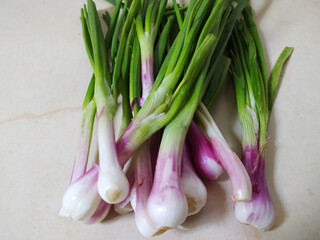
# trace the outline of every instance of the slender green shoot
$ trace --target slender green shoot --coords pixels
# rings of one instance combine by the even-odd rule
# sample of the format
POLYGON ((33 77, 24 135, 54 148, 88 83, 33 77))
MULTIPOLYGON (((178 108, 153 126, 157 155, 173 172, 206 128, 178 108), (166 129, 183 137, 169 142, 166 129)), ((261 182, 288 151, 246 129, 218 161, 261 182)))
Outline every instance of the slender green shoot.
POLYGON ((167 41, 169 41, 169 36, 171 32, 172 26, 174 22, 174 16, 170 16, 167 21, 164 27, 161 32, 160 36, 155 48, 154 55, 154 73, 156 76, 158 72, 165 56, 165 53, 167 45, 167 41))
MULTIPOLYGON (((140 48, 137 36, 136 36, 134 40, 130 64, 130 88, 129 86, 130 92, 129 96, 130 98, 130 102, 131 104, 135 101, 134 100, 141 96, 141 75, 140 71, 141 69, 141 65, 140 48)), ((140 109, 139 104, 135 103, 134 102, 133 109, 133 115, 135 116, 139 110, 140 109)))
POLYGON ((130 6, 130 8, 125 22, 123 26, 122 31, 120 42, 117 55, 117 59, 116 59, 113 73, 112 78, 112 83, 113 95, 114 99, 118 99, 118 82, 121 77, 121 72, 123 61, 125 49, 127 42, 128 37, 131 26, 134 22, 134 20, 138 12, 140 5, 140 0, 133 0, 130 6))
POLYGON ((182 18, 181 16, 179 7, 176 1, 176 0, 171 1, 173 2, 173 5, 177 20, 178 24, 180 29, 182 29, 183 21, 182 23, 182 18))
POLYGON ((95 82, 95 78, 94 74, 93 74, 88 87, 83 103, 82 108, 83 111, 93 98, 94 96, 94 90, 95 82))
POLYGON ((120 31, 123 25, 123 23, 127 15, 128 11, 128 5, 129 1, 126 1, 125 4, 125 6, 116 24, 115 30, 112 38, 111 49, 111 59, 114 66, 114 62, 118 51, 119 40, 119 37, 120 31))
POLYGON ((210 69, 210 70, 207 76, 208 77, 210 81, 208 87, 204 96, 202 100, 203 104, 210 110, 212 107, 223 85, 227 76, 228 71, 231 63, 231 59, 222 55, 221 56, 221 57, 216 60, 218 64, 211 63, 210 66, 215 66, 210 69))
POLYGON ((291 55, 294 49, 291 47, 285 47, 284 49, 278 58, 275 64, 269 77, 269 103, 269 112, 271 112, 275 97, 276 91, 279 81, 282 70, 284 64, 291 55))

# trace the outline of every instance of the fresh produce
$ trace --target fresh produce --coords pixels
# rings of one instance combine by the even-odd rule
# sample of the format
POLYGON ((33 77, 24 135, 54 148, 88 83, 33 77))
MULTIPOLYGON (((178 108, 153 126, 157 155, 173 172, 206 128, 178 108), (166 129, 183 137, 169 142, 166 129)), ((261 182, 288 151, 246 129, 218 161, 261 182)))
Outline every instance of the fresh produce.
POLYGON ((116 212, 122 214, 134 211, 136 225, 141 234, 147 237, 155 236, 182 225, 187 217, 199 213, 206 203, 207 191, 201 178, 217 179, 225 169, 233 187, 232 198, 235 202, 236 217, 242 222, 263 228, 248 219, 247 215, 257 211, 253 206, 262 205, 257 198, 272 204, 264 179, 264 163, 267 123, 282 65, 291 52, 287 49, 276 64, 268 87, 261 44, 250 12, 248 0, 190 0, 188 6, 179 6, 175 0, 169 5, 167 0, 118 0, 108 1, 116 5, 111 17, 107 11, 103 16, 108 31, 103 35, 101 22, 94 2, 89 0, 81 11, 82 32, 88 57, 94 72, 83 104, 79 143, 69 186, 64 193, 60 215, 92 224, 103 220, 113 204, 116 212), (210 110, 227 76, 230 66, 235 85, 239 116, 243 132, 243 153, 242 162, 230 147, 212 118, 210 110), (87 170, 90 146, 94 124, 97 124, 97 134, 100 160, 87 170), (121 103, 122 114, 120 128, 115 130, 114 124, 117 102, 121 103), (263 187, 257 194, 256 186, 263 187))
POLYGON ((247 7, 243 13, 243 18, 240 19, 235 26, 231 40, 230 49, 232 57, 231 73, 233 77, 239 117, 242 129, 242 161, 250 177, 252 185, 252 200, 247 202, 235 202, 235 216, 240 222, 249 224, 259 229, 267 230, 271 227, 275 216, 273 204, 266 184, 265 173, 265 161, 267 145, 267 131, 269 118, 274 101, 276 89, 280 76, 282 66, 294 49, 290 47, 286 47, 283 51, 275 64, 269 79, 267 77, 266 66, 262 46, 255 23, 254 23, 250 7, 247 7))

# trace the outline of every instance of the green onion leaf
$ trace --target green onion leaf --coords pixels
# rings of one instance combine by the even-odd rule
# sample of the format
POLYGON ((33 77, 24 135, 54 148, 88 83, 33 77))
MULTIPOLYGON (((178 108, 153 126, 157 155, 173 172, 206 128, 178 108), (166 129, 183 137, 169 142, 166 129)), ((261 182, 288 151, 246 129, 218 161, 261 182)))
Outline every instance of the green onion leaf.
POLYGON ((95 79, 95 78, 94 74, 93 74, 88 87, 87 90, 83 103, 82 108, 83 111, 91 101, 93 99, 94 95, 95 79))
POLYGON ((269 78, 269 111, 271 112, 275 97, 275 95, 280 76, 283 66, 286 61, 291 55, 294 49, 295 48, 289 47, 285 47, 284 49, 277 60, 273 68, 269 78))

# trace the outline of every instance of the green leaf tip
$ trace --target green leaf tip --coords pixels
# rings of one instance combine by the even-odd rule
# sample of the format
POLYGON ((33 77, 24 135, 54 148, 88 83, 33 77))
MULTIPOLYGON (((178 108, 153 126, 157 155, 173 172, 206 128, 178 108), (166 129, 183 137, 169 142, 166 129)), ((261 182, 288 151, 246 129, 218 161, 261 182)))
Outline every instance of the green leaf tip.
POLYGON ((285 47, 280 55, 277 60, 275 64, 269 77, 269 110, 271 113, 272 108, 275 98, 276 91, 279 81, 283 66, 288 59, 291 55, 294 49, 293 47, 285 47))

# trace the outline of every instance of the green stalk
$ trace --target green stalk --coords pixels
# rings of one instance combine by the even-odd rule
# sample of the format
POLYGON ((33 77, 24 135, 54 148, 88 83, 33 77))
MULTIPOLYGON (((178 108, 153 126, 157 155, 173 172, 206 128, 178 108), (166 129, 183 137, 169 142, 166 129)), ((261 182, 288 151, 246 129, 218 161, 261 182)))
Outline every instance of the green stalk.
MULTIPOLYGON (((194 42, 198 32, 200 31, 198 24, 204 19, 205 15, 202 14, 206 12, 206 9, 210 3, 209 1, 205 1, 203 5, 199 6, 199 10, 196 17, 195 23, 192 27, 184 45, 181 53, 174 69, 171 74, 164 78, 159 86, 156 83, 150 92, 154 92, 157 91, 157 94, 149 94, 156 97, 156 99, 152 99, 147 98, 146 102, 147 106, 140 111, 141 116, 145 117, 149 115, 153 111, 163 103, 164 103, 166 98, 170 95, 175 87, 184 69, 186 61, 188 57, 191 47, 194 42), (161 84, 161 90, 159 88, 161 84)), ((176 44, 176 46, 172 56, 166 72, 167 74, 171 63, 172 63, 172 59, 176 57, 174 54, 176 53, 178 48, 176 44)), ((177 45, 181 38, 181 37, 180 34, 177 38, 177 45)), ((186 27, 187 23, 183 26, 186 27)), ((184 29, 180 32, 182 32, 186 29, 184 29)))
MULTIPOLYGON (((189 73, 192 71, 190 67, 187 70, 184 78, 180 83, 173 95, 173 99, 174 101, 175 97, 179 95, 179 98, 185 97, 185 95, 189 93, 192 86, 193 86, 193 82, 189 80, 189 73)), ((206 63, 204 63, 205 65, 204 70, 202 70, 199 76, 197 81, 205 81, 201 78, 206 78, 207 72, 209 65, 211 62, 210 60, 214 51, 217 40, 216 36, 213 34, 208 34, 206 38, 204 40, 208 41, 210 39, 212 42, 211 48, 207 50, 209 51, 207 59, 208 59, 206 63)), ((203 96, 206 88, 209 81, 207 81, 206 87, 202 88, 201 96, 203 96)), ((200 61, 193 57, 191 61, 191 64, 193 64, 193 61, 200 61)), ((193 77, 190 78, 193 79, 193 77)))
MULTIPOLYGON (((196 79, 200 72, 202 67, 208 59, 207 59, 210 54, 210 51, 216 42, 216 36, 209 34, 205 39, 202 44, 195 53, 193 58, 184 77, 185 84, 173 100, 171 104, 170 102, 164 102, 164 104, 159 106, 154 112, 156 113, 155 118, 150 118, 150 122, 146 120, 137 132, 137 139, 144 137, 150 136, 156 131, 167 124, 176 114, 180 110, 186 99, 188 95, 188 91, 196 79), (162 110, 166 110, 168 103, 170 104, 170 108, 167 111, 162 117, 161 114, 164 113, 162 110)), ((139 113, 143 113, 144 107, 138 112, 137 118, 141 117, 139 113)))
MULTIPOLYGON (((207 11, 207 9, 212 9, 202 29, 199 37, 198 38, 197 45, 191 48, 195 47, 196 50, 200 45, 205 37, 210 33, 217 35, 215 28, 218 28, 219 24, 221 20, 222 13, 223 13, 225 8, 229 2, 224 0, 218 0, 216 1, 215 1, 213 6, 211 6, 212 2, 204 2, 202 6, 197 5, 200 14, 204 14, 204 11, 207 11)), ((192 34, 193 31, 191 27, 191 29, 187 31, 188 33, 192 34)), ((197 22, 197 14, 196 17, 194 21, 197 22)), ((190 61, 192 56, 189 56, 190 61)), ((189 27, 191 22, 190 20, 189 25, 189 27)), ((193 11, 194 15, 195 11, 193 11)), ((198 1, 197 4, 199 3, 198 1)))
POLYGON ((256 146, 257 142, 257 136, 256 136, 258 129, 255 130, 254 121, 247 109, 246 98, 246 84, 241 64, 238 58, 234 56, 233 59, 234 60, 231 71, 234 79, 234 86, 235 92, 238 111, 238 114, 241 126, 242 136, 242 143, 246 146, 252 146, 252 147, 256 146))
MULTIPOLYGON (((190 17, 191 21, 188 21, 186 29, 185 39, 186 37, 189 33, 190 30, 193 23, 194 16, 196 16, 199 11, 200 7, 200 6, 204 6, 202 5, 205 0, 198 0, 192 9, 190 17)), ((196 22, 195 20, 194 22, 196 22)), ((209 5, 208 6, 209 8, 209 5)))
POLYGON ((119 14, 122 2, 121 0, 117 0, 115 7, 115 9, 112 15, 111 21, 110 22, 110 26, 107 33, 105 40, 105 45, 107 53, 108 53, 111 46, 112 40, 112 38, 114 34, 115 29, 119 14))
POLYGON ((131 50, 133 46, 134 39, 136 35, 135 28, 134 24, 133 24, 129 33, 127 44, 125 48, 124 56, 121 74, 121 78, 118 85, 119 86, 119 90, 122 96, 122 123, 120 131, 120 136, 127 127, 131 121, 132 117, 132 115, 129 96, 130 95, 129 91, 130 79, 129 75, 130 69, 130 62, 131 50))
MULTIPOLYGON (((193 45, 196 39, 197 35, 197 34, 200 30, 198 25, 196 24, 194 25, 193 25, 187 38, 185 42, 180 55, 175 65, 175 67, 171 73, 169 75, 168 70, 172 61, 171 61, 170 61, 163 83, 168 92, 172 87, 174 87, 175 86, 184 70, 185 65, 187 61, 193 45)), ((171 60, 176 56, 174 56, 175 52, 174 52, 171 58, 171 60)))
POLYGON ((88 17, 85 17, 86 8, 85 5, 83 9, 81 9, 81 15, 80 19, 82 24, 82 28, 83 38, 85 45, 86 50, 90 63, 93 69, 94 66, 93 53, 92 45, 88 28, 89 28, 87 21, 88 17))
POLYGON ((178 5, 177 4, 176 0, 171 1, 173 2, 174 11, 176 15, 177 21, 180 29, 182 29, 183 21, 182 23, 182 18, 180 14, 180 10, 178 5))
POLYGON ((128 11, 128 5, 129 1, 125 1, 125 6, 120 16, 120 17, 117 22, 116 25, 114 33, 112 37, 111 50, 111 58, 113 65, 118 51, 119 39, 119 34, 122 27, 124 21, 127 15, 128 11))
MULTIPOLYGON (((125 48, 123 63, 121 71, 121 75, 123 80, 125 80, 129 79, 129 69, 131 60, 130 56, 132 52, 134 41, 136 34, 135 26, 134 23, 131 27, 128 37, 128 43, 125 48)), ((121 81, 124 82, 130 82, 128 81, 121 81)), ((123 86, 120 86, 120 90, 122 87, 123 86)), ((128 87, 125 88, 128 89, 128 87)))
POLYGON ((142 15, 145 16, 145 15, 149 1, 150 0, 141 0, 141 5, 140 3, 141 8, 140 6, 140 11, 142 11, 142 15))
POLYGON ((226 0, 216 0, 214 4, 213 9, 210 14, 205 24, 198 40, 197 47, 199 46, 208 33, 212 33, 216 35, 218 34, 219 25, 222 18, 221 18, 225 10, 230 3, 230 1, 226 0))
MULTIPOLYGON (((268 102, 267 95, 268 89, 265 88, 265 82, 261 74, 259 66, 257 59, 258 58, 256 42, 254 40, 244 21, 242 21, 240 27, 238 38, 240 45, 239 49, 243 57, 243 61, 242 65, 245 66, 246 64, 249 77, 247 77, 247 82, 249 95, 253 97, 253 101, 251 100, 252 109, 255 111, 258 117, 259 125, 259 146, 265 146, 267 135, 267 124, 269 116, 268 109, 268 102)), ((264 149, 260 149, 261 152, 264 149)))
POLYGON ((248 99, 249 100, 247 103, 255 112, 259 112, 257 110, 261 108, 256 105, 259 105, 260 101, 256 101, 256 99, 254 93, 255 93, 253 89, 256 89, 251 85, 254 84, 258 90, 258 87, 257 82, 253 80, 255 80, 255 78, 251 79, 252 75, 251 77, 249 70, 250 68, 248 61, 251 61, 243 55, 246 51, 247 53, 246 48, 247 48, 246 44, 242 38, 241 37, 243 36, 241 32, 238 28, 239 28, 239 24, 237 24, 234 30, 233 37, 232 35, 231 41, 233 44, 233 49, 234 53, 236 53, 240 60, 244 75, 247 80, 246 82, 246 86, 248 89, 247 93, 248 99))
POLYGON ((223 56, 224 49, 226 45, 225 44, 228 40, 231 34, 234 25, 236 20, 241 13, 241 9, 243 9, 246 3, 242 2, 238 7, 234 9, 230 6, 226 6, 225 10, 219 23, 219 27, 212 28, 212 32, 218 32, 218 38, 219 40, 212 59, 210 64, 211 68, 207 76, 210 80, 211 79, 207 90, 204 97, 203 96, 203 101, 205 105, 210 110, 226 78, 229 67, 231 63, 231 60, 223 56), (231 11, 233 13, 230 15, 231 11))
MULTIPOLYGON (((205 77, 200 77, 196 83, 193 91, 185 105, 183 107, 170 122, 166 125, 161 142, 165 142, 171 148, 173 146, 181 152, 182 152, 182 148, 184 143, 189 126, 192 120, 201 98, 201 94, 203 86, 205 81, 205 77)), ((201 75, 205 76, 209 66, 209 64, 205 64, 207 65, 201 70, 201 75)), ((181 153, 179 156, 181 157, 181 153)))
POLYGON ((122 31, 119 47, 117 57, 115 64, 112 79, 113 94, 115 100, 118 98, 118 82, 121 76, 121 70, 123 62, 125 47, 126 46, 129 33, 130 30, 140 6, 140 0, 133 0, 130 6, 130 8, 125 22, 122 31))
POLYGON ((170 48, 164 60, 163 61, 161 66, 159 70, 156 78, 155 81, 153 89, 155 89, 152 91, 155 91, 161 83, 165 75, 165 73, 169 64, 171 58, 174 51, 175 47, 177 41, 174 41, 174 42, 170 48))
MULTIPOLYGON (((185 93, 192 91, 186 103, 183 107, 167 126, 166 126, 164 134, 167 130, 173 140, 177 137, 181 139, 183 144, 187 131, 199 104, 204 92, 203 90, 206 86, 208 82, 206 77, 210 64, 210 59, 212 55, 214 49, 211 49, 208 57, 207 61, 202 69, 196 82, 194 86, 193 92, 187 84, 182 87, 178 94, 185 93)), ((209 35, 205 40, 213 37, 212 41, 215 41, 214 35, 209 35)), ((176 143, 175 139, 172 143, 176 143)), ((182 147, 183 145, 179 146, 182 147)))
MULTIPOLYGON (((88 49, 92 48, 93 65, 93 69, 95 77, 95 88, 94 90, 97 107, 97 111, 100 112, 105 106, 111 114, 114 114, 116 107, 114 99, 112 98, 111 91, 108 85, 105 84, 105 79, 107 75, 107 69, 105 49, 104 39, 100 22, 98 14, 94 3, 92 0, 88 0, 88 18, 86 19, 88 36, 90 37, 90 41, 85 41, 86 47, 88 49), (86 45, 91 43, 91 47, 86 45)), ((83 19, 83 13, 82 16, 83 19)))
POLYGON ((158 31, 162 22, 163 22, 163 18, 167 3, 167 0, 160 0, 160 2, 158 2, 158 11, 154 14, 155 20, 152 22, 156 24, 150 29, 152 30, 151 33, 153 36, 153 41, 154 43, 158 33, 158 31))
MULTIPOLYGON (((142 108, 134 118, 130 127, 126 130, 117 143, 118 154, 121 156, 121 165, 125 162, 131 154, 134 151, 149 137, 155 132, 170 122, 186 103, 190 96, 191 90, 197 78, 202 79, 202 74, 200 74, 204 65, 210 64, 211 55, 215 53, 216 46, 220 42, 214 34, 210 34, 205 38, 203 42, 199 41, 199 47, 193 52, 193 56, 190 63, 186 63, 189 57, 191 50, 195 48, 197 43, 196 39, 202 31, 201 24, 209 15, 208 11, 214 11, 214 9, 207 8, 212 5, 212 1, 205 0, 193 1, 193 7, 188 9, 186 17, 182 28, 175 41, 175 45, 169 63, 166 62, 166 57, 164 66, 168 68, 162 80, 161 71, 165 68, 161 68, 155 83, 151 91, 142 108), (179 85, 178 84, 184 71, 184 76, 179 85), (189 21, 192 21, 192 26, 189 25, 189 21), (173 68, 171 64, 175 63, 173 68), (170 63, 172 68, 170 72, 170 63), (191 16, 193 13, 195 17, 191 16)), ((241 12, 239 9, 244 8, 244 4, 239 4, 236 9, 231 14, 230 21, 226 19, 230 12, 229 8, 225 7, 225 11, 220 10, 216 12, 221 19, 217 20, 213 18, 209 18, 211 22, 218 21, 214 27, 205 29, 203 34, 212 31, 216 31, 227 40, 230 36, 234 23, 241 12), (227 25, 228 21, 233 26, 225 32, 221 31, 222 26, 227 25)), ((143 32, 141 26, 142 19, 138 17, 136 22, 138 34, 143 32)), ((205 89, 211 78, 208 78, 205 82, 205 89)), ((219 57, 222 51, 218 54, 219 57)), ((204 92, 201 91, 202 96, 204 92)))
POLYGON ((167 21, 164 27, 161 32, 160 36, 155 48, 154 57, 154 73, 156 76, 158 72, 163 61, 167 44, 168 40, 169 42, 169 37, 172 27, 174 20, 174 16, 170 16, 167 21))
MULTIPOLYGON (((171 99, 170 94, 168 97, 168 91, 164 91, 160 84, 158 91, 150 94, 142 108, 134 118, 131 125, 123 134, 117 142, 117 148, 119 151, 120 161, 122 165, 126 162, 135 150, 147 139, 154 133, 169 123, 176 114, 178 113, 185 102, 188 95, 185 91, 181 91, 175 98, 172 103, 170 103, 171 99)), ((192 84, 197 78, 199 73, 206 62, 212 48, 216 43, 216 37, 210 33, 195 53, 193 58, 184 77, 184 81, 186 84, 185 88, 192 86, 192 84)))
POLYGON ((235 23, 240 16, 244 8, 248 5, 249 1, 250 0, 239 0, 237 5, 232 11, 227 21, 219 39, 219 41, 217 45, 216 50, 214 53, 213 58, 218 58, 225 50, 226 46, 234 28, 235 23))
POLYGON ((253 86, 253 92, 257 105, 258 111, 261 115, 262 113, 266 119, 265 121, 267 122, 269 117, 268 114, 268 100, 266 96, 268 95, 268 90, 265 86, 265 82, 260 69, 257 59, 259 59, 259 55, 257 49, 257 45, 255 41, 247 27, 244 23, 242 30, 246 44, 248 47, 248 64, 251 74, 250 78, 252 86, 253 86))
POLYGON ((232 70, 238 108, 238 113, 242 129, 243 144, 248 144, 248 146, 255 146, 258 138, 260 143, 266 141, 266 120, 268 117, 263 109, 265 92, 261 88, 261 84, 263 85, 262 79, 258 72, 258 66, 256 60, 257 57, 254 42, 250 34, 246 29, 244 22, 243 21, 239 24, 237 24, 234 30, 234 34, 231 39, 232 45, 232 52, 233 62, 232 70), (251 108, 255 113, 254 115, 250 115, 247 108, 251 108))
POLYGON ((264 80, 261 74, 257 59, 257 51, 255 42, 247 28, 246 24, 243 24, 242 29, 243 38, 247 47, 247 50, 245 50, 245 55, 250 76, 247 81, 247 83, 250 83, 252 90, 249 89, 254 97, 255 108, 253 108, 258 116, 259 123, 260 127, 260 131, 259 136, 260 142, 264 142, 266 139, 266 123, 268 122, 269 114, 268 116, 267 98, 266 98, 268 90, 265 89, 265 85, 264 80))
MULTIPOLYGON (((251 35, 254 40, 257 50, 257 56, 264 84, 264 88, 265 88, 267 92, 268 89, 268 82, 266 66, 265 58, 264 56, 262 44, 260 39, 257 27, 252 17, 251 7, 249 6, 243 11, 243 15, 245 19, 247 25, 251 35)), ((265 93, 268 95, 268 92, 265 93)))
POLYGON ((183 47, 188 25, 188 22, 192 20, 193 19, 190 19, 192 11, 197 1, 198 0, 190 0, 187 12, 185 18, 183 22, 183 26, 177 38, 177 42, 169 64, 166 72, 165 76, 167 76, 172 72, 174 68, 177 64, 178 58, 179 60, 180 53, 183 47))
POLYGON ((211 68, 207 76, 208 79, 210 79, 209 85, 207 89, 204 89, 206 92, 202 100, 203 104, 208 108, 206 109, 211 109, 213 104, 216 99, 225 80, 232 60, 222 55, 217 59, 211 59, 214 60, 210 64, 211 68), (214 64, 216 60, 218 64, 214 64))
MULTIPOLYGON (((130 66, 130 88, 129 86, 130 92, 130 103, 132 103, 136 98, 141 97, 141 76, 140 72, 141 68, 141 64, 140 49, 138 40, 137 35, 134 40, 134 43, 132 51, 130 66)), ((135 116, 139 110, 140 108, 138 104, 135 104, 133 108, 133 115, 135 116)))
POLYGON ((249 8, 248 7, 244 13, 244 20, 240 20, 234 30, 232 38, 231 37, 233 64, 232 71, 234 79, 236 95, 242 96, 237 98, 239 116, 243 130, 244 139, 244 143, 248 142, 252 144, 252 132, 250 132, 250 128, 255 129, 257 135, 258 130, 259 147, 260 153, 264 156, 267 139, 267 129, 270 114, 274 100, 275 91, 283 65, 293 51, 293 48, 286 47, 275 64, 273 72, 270 76, 269 84, 266 85, 265 74, 266 76, 266 69, 263 51, 259 36, 249 8), (253 122, 249 123, 250 121, 248 115, 247 105, 256 113, 251 115, 253 122), (259 125, 255 127, 250 125, 259 125), (242 88, 245 88, 242 93, 242 88))
POLYGON ((151 19, 153 15, 152 12, 153 14, 153 9, 157 9, 157 6, 155 0, 149 0, 147 7, 147 9, 145 15, 144 22, 145 20, 145 32, 146 30, 149 34, 150 33, 151 27, 150 28, 151 24, 151 19))

